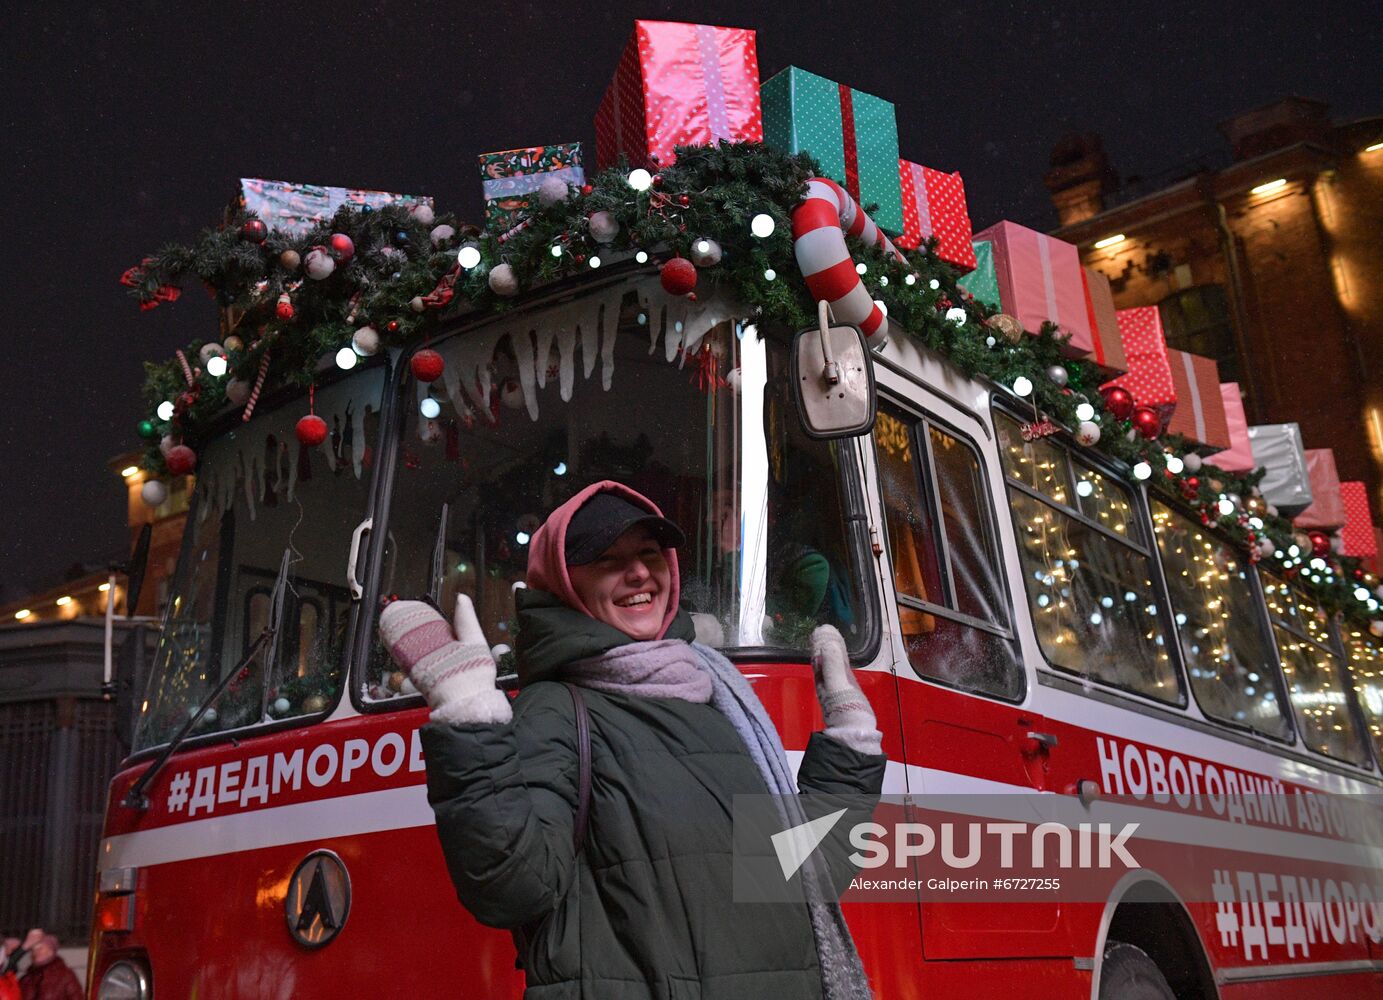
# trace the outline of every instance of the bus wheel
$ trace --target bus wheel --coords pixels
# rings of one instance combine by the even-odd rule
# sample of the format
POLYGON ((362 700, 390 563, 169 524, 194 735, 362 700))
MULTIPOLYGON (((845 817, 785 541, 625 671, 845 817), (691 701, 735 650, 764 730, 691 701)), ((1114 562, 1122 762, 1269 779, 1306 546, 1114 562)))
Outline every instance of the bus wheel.
POLYGON ((1104 951, 1099 992, 1100 1000, 1177 1000, 1160 969, 1143 950, 1131 944, 1115 941, 1108 943, 1104 951))

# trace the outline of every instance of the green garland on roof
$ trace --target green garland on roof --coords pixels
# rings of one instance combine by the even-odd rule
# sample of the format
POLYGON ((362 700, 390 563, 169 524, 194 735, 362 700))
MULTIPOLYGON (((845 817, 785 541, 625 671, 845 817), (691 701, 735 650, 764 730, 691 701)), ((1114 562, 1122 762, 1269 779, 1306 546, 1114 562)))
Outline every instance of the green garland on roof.
MULTIPOLYGON (((711 238, 723 249, 719 263, 700 269, 698 287, 722 285, 764 319, 802 328, 815 321, 815 305, 797 272, 789 217, 820 167, 806 154, 789 155, 756 143, 723 143, 713 147, 682 147, 646 191, 631 188, 627 165, 603 171, 563 201, 534 211, 523 227, 502 236, 442 215, 424 223, 406 207, 346 208, 302 237, 270 231, 261 243, 245 238, 241 228, 255 217, 241 213, 202 233, 192 246, 166 245, 121 278, 145 310, 176 299, 183 284, 199 279, 223 307, 227 325, 219 349, 228 360, 229 374, 215 379, 199 364, 200 341, 184 350, 193 381, 178 358, 146 365, 144 394, 150 413, 139 429, 149 443, 144 466, 157 475, 167 472, 158 442, 167 435, 196 447, 209 420, 226 406, 230 382, 253 383, 268 352, 266 392, 282 384, 310 385, 325 358, 351 343, 356 329, 372 326, 384 347, 411 348, 446 319, 468 312, 499 313, 523 304, 523 293, 592 269, 592 259, 646 251, 653 262, 690 254, 694 240, 711 238), (314 248, 330 248, 333 234, 349 236, 355 251, 345 259, 332 250, 335 269, 321 281, 305 277, 301 263, 314 248), (490 290, 489 271, 503 263, 512 268, 521 294, 507 299, 490 290), (592 236, 590 216, 605 212, 619 224, 614 239, 602 244, 592 236), (761 212, 774 218, 773 234, 753 237, 748 222, 761 212), (467 244, 479 250, 480 262, 468 270, 457 265, 457 252, 467 244), (159 419, 155 410, 165 399, 175 404, 171 419, 159 419)), ((1269 538, 1280 553, 1301 542, 1288 519, 1263 516, 1257 528, 1242 507, 1223 517, 1217 508, 1221 493, 1252 497, 1263 471, 1240 477, 1206 465, 1194 479, 1167 471, 1167 447, 1182 455, 1188 444, 1180 439, 1145 440, 1106 410, 1098 390, 1102 377, 1093 365, 1064 356, 1062 336, 1050 325, 1012 345, 986 324, 991 312, 957 285, 959 274, 925 247, 898 260, 851 238, 851 249, 870 294, 885 304, 894 336, 901 330, 971 375, 1010 389, 1021 375, 1034 389, 1021 404, 1074 429, 1078 403, 1090 402, 1102 430, 1099 449, 1126 464, 1148 463, 1152 489, 1197 513, 1203 524, 1220 528, 1256 561, 1260 539, 1269 538), (1053 364, 1067 369, 1067 385, 1059 386, 1046 375, 1053 364)), ((1370 615, 1352 591, 1365 577, 1356 560, 1330 557, 1330 574, 1300 581, 1324 607, 1366 626, 1370 615)), ((1304 572, 1298 564, 1284 568, 1289 577, 1304 572)))

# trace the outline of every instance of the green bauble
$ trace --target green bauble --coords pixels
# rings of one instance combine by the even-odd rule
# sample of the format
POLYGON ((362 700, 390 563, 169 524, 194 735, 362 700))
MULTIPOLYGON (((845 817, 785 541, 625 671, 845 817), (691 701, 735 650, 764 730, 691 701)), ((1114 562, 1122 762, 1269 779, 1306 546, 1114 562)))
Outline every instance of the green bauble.
POLYGON ((151 421, 146 419, 139 422, 138 427, 138 433, 141 438, 146 439, 152 439, 158 435, 156 425, 151 421))

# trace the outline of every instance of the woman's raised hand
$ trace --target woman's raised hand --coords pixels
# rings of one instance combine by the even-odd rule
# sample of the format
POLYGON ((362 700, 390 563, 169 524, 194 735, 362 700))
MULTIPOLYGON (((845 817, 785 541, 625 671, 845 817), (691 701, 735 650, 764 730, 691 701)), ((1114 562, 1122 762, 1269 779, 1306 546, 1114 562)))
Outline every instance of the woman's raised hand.
POLYGON ((505 723, 513 717, 509 699, 495 687, 497 669, 469 596, 459 595, 451 624, 431 605, 423 601, 396 600, 382 610, 379 622, 380 637, 393 660, 425 697, 436 720, 455 723, 505 723))
POLYGON ((844 639, 834 626, 823 625, 816 628, 811 635, 810 647, 817 694, 826 723, 826 734, 862 753, 876 755, 881 753, 881 739, 874 712, 855 677, 844 639))

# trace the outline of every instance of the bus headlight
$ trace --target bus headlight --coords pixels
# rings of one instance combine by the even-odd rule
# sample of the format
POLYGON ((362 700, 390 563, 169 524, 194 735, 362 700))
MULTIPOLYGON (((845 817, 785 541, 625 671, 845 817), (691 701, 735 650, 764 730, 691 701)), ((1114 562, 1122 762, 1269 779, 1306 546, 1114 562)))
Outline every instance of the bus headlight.
POLYGON ((119 961, 110 967, 102 978, 96 996, 96 1000, 150 1000, 151 994, 148 976, 140 964, 130 961, 119 961))

